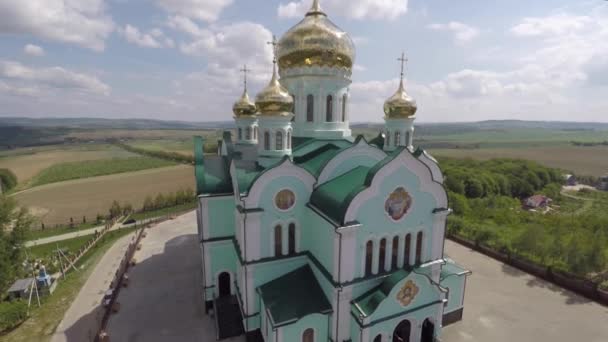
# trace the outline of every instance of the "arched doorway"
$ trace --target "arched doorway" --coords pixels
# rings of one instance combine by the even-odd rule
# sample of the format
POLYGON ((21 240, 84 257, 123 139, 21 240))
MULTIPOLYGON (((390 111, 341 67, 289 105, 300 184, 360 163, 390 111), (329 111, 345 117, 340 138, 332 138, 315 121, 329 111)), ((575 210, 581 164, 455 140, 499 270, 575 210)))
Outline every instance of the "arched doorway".
POLYGON ((393 342, 409 342, 410 340, 411 327, 411 323, 407 320, 403 320, 395 329, 393 335, 393 342))
POLYGON ((421 342, 433 342, 434 340, 434 324, 428 319, 426 319, 423 323, 422 327, 421 338, 421 342))
POLYGON ((231 286, 230 281, 231 275, 227 272, 222 272, 218 277, 218 281, 219 297, 231 296, 231 286))

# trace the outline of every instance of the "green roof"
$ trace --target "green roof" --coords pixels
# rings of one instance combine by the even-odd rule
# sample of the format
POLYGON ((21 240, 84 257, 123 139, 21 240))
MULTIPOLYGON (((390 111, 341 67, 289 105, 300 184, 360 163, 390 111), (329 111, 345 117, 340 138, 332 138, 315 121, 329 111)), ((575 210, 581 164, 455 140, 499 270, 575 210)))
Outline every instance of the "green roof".
POLYGON ((456 276, 469 275, 470 271, 458 265, 450 259, 446 259, 446 263, 442 266, 440 278, 440 282, 447 278, 448 277, 452 276, 456 276))
POLYGON ((410 274, 406 271, 402 269, 393 273, 389 276, 378 286, 367 292, 358 298, 354 300, 353 305, 366 317, 370 316, 377 308, 384 299, 388 297, 393 288, 403 279, 410 274))
POLYGON ((316 279, 310 266, 306 265, 261 286, 258 289, 265 306, 269 311, 275 325, 278 325, 295 321, 310 314, 317 313, 326 314, 331 312, 332 308, 316 279))
POLYGON ((331 180, 321 185, 314 190, 311 196, 310 203, 329 217, 339 224, 343 224, 344 217, 352 199, 360 192, 366 188, 365 181, 370 169, 369 167, 359 166, 350 171, 331 180))
POLYGON ((333 144, 327 144, 304 155, 298 157, 294 157, 294 162, 308 171, 315 176, 315 178, 319 176, 320 172, 327 163, 336 155, 341 151, 340 147, 333 144))
POLYGON ((204 172, 203 189, 202 187, 203 194, 219 194, 232 193, 233 191, 232 181, 229 172, 229 162, 228 158, 219 156, 204 156, 204 172))
POLYGON ((247 163, 242 161, 235 161, 236 171, 236 175, 240 193, 248 193, 250 188, 254 181, 265 169, 261 167, 256 163, 252 162, 247 163))

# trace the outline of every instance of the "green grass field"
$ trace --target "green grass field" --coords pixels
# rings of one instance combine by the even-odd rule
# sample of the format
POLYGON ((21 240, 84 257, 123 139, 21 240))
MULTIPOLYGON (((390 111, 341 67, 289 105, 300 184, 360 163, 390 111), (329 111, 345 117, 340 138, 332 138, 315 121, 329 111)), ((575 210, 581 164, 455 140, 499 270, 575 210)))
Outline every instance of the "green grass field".
POLYGON ((40 172, 30 183, 31 187, 70 180, 94 177, 121 173, 125 173, 143 170, 163 167, 175 165, 175 163, 160 159, 144 157, 131 157, 133 158, 120 159, 98 160, 79 162, 71 162, 54 165, 40 172))
POLYGON ((86 244, 87 242, 93 238, 93 235, 87 235, 74 238, 51 243, 33 246, 28 249, 28 253, 31 258, 48 260, 52 257, 56 255, 57 248, 61 249, 64 253, 68 254, 72 253, 76 251, 86 244))
POLYGON ((27 234, 27 240, 35 240, 43 238, 75 232, 92 228, 101 225, 95 222, 88 222, 90 223, 79 224, 74 226, 73 228, 68 226, 52 227, 47 227, 43 230, 41 229, 34 229, 30 230, 27 234))

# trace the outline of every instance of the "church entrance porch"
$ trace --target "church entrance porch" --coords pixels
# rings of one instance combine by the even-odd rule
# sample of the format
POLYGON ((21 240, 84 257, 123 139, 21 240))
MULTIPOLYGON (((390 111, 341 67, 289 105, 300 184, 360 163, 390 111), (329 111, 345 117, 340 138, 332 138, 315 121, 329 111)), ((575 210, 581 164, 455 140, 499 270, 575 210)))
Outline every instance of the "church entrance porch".
POLYGON ((395 342, 410 342, 411 328, 411 324, 409 320, 405 320, 398 324, 398 325, 395 329, 393 335, 392 341, 395 342))

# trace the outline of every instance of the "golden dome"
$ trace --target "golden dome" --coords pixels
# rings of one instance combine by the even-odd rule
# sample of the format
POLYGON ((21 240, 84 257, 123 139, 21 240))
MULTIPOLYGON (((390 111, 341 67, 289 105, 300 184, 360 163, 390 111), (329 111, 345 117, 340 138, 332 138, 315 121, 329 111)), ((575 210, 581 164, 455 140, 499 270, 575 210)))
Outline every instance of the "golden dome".
POLYGON ((257 94, 255 104, 260 116, 287 116, 292 113, 294 105, 294 100, 287 90, 281 85, 278 79, 276 69, 276 61, 275 61, 272 78, 270 82, 261 92, 257 94))
POLYGON ((414 117, 417 110, 417 105, 415 100, 411 96, 407 94, 404 87, 403 78, 400 83, 399 88, 395 94, 385 101, 384 106, 384 110, 386 117, 392 119, 396 119, 409 118, 414 117))
POLYGON ((257 111, 256 106, 254 102, 250 100, 249 95, 248 97, 247 89, 245 89, 242 95, 238 101, 234 103, 233 108, 233 112, 237 118, 246 117, 254 117, 257 111))
POLYGON ((318 0, 314 0, 311 8, 302 21, 293 27, 280 39, 277 53, 280 67, 287 68, 309 66, 324 66, 345 68, 351 70, 355 59, 355 47, 353 42, 349 35, 334 24, 328 19, 326 14, 321 9, 318 0))

